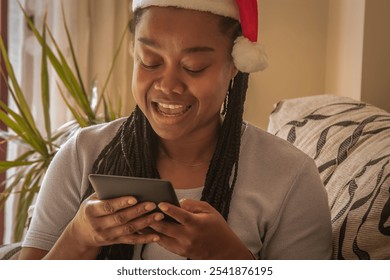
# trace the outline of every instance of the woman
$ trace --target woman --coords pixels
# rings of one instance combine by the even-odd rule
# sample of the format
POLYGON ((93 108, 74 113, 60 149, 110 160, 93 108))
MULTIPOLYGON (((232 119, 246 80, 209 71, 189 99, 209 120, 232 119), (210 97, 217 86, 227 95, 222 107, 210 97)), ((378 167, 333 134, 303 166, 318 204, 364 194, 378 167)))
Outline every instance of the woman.
POLYGON ((133 92, 137 107, 129 118, 84 129, 63 146, 51 164, 40 192, 32 222, 24 243, 21 258, 74 259, 254 259, 326 259, 331 257, 331 226, 326 194, 313 161, 287 143, 256 128, 242 120, 248 73, 261 69, 264 63, 255 44, 246 41, 254 41, 252 20, 257 34, 257 1, 240 1, 224 0, 216 1, 134 0, 133 5, 134 14, 133 26, 134 40, 132 54, 134 59, 133 92), (163 178, 171 181, 181 201, 181 208, 165 203, 157 205, 150 202, 138 203, 133 196, 100 201, 91 188, 87 178, 89 173, 98 173, 142 177, 163 178), (163 222, 164 215, 172 217, 179 223, 163 222), (255 56, 244 57, 248 50, 254 52, 255 56), (152 212, 158 206, 163 213, 152 212))

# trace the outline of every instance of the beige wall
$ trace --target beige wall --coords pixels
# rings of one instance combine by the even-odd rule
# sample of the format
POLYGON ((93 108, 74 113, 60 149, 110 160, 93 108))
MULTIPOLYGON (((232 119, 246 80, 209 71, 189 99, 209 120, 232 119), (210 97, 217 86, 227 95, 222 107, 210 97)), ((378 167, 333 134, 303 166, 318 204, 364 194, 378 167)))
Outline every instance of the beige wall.
POLYGON ((328 0, 263 0, 259 2, 260 16, 259 20, 260 24, 259 38, 264 44, 269 57, 270 67, 263 72, 252 74, 250 80, 250 86, 247 98, 245 118, 251 122, 265 129, 268 122, 268 117, 273 108, 273 104, 282 99, 303 96, 320 94, 324 93, 327 31, 328 0))
POLYGON ((386 110, 390 112, 390 18, 389 14, 390 10, 390 0, 368 0, 366 3, 366 12, 364 34, 363 65, 361 92, 361 99, 386 110))
POLYGON ((260 0, 260 28, 259 37, 265 45, 270 61, 270 67, 263 72, 251 75, 250 86, 247 99, 245 119, 263 128, 267 127, 268 117, 273 108, 273 104, 282 99, 327 93, 351 97, 358 100, 363 100, 390 112, 390 0, 260 0))
POLYGON ((363 50, 364 27, 365 9, 365 0, 329 0, 328 28, 327 47, 327 56, 325 92, 327 93, 346 96, 359 100, 361 93, 363 50))

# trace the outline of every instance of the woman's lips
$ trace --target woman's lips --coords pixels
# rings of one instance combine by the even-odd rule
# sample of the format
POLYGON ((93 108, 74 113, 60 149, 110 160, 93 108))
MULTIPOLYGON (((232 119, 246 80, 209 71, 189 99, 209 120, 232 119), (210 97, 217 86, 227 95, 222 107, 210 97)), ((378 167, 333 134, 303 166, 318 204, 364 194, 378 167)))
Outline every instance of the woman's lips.
POLYGON ((159 102, 154 102, 154 105, 157 111, 161 114, 166 117, 176 117, 185 114, 191 107, 191 105, 175 104, 171 104, 159 102))

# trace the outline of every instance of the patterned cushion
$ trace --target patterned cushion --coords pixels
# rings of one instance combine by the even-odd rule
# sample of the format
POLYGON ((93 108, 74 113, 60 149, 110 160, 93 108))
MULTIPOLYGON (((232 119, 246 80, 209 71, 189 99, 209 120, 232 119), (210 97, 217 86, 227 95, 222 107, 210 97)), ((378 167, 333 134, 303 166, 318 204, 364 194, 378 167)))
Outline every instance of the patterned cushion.
POLYGON ((21 242, 17 242, 19 243, 15 243, 4 245, 0 245, 0 260, 17 260, 21 249, 21 242))
POLYGON ((270 117, 268 131, 290 142, 313 158, 317 165, 328 195, 332 218, 334 255, 334 259, 390 259, 390 114, 376 107, 350 98, 326 95, 320 95, 287 100, 279 102, 270 117))

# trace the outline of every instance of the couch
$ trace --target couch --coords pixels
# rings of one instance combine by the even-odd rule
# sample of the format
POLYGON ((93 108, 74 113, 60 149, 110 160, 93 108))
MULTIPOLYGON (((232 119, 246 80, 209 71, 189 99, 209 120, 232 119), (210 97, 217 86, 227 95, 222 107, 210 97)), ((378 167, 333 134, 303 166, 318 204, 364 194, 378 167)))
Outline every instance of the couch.
POLYGON ((333 239, 333 259, 390 259, 390 114, 372 105, 345 97, 326 95, 319 95, 287 100, 279 102, 270 116, 268 131, 288 141, 306 153, 314 159, 327 192, 331 212, 333 239))
MULTIPOLYGON (((288 141, 306 153, 314 159, 318 167, 321 178, 328 193, 329 205, 331 212, 333 235, 333 259, 390 259, 390 113, 369 104, 348 98, 328 95, 319 95, 285 100, 278 102, 270 116, 268 131, 288 141)), ((20 247, 20 243, 6 245, 0 248, 0 259, 13 259, 17 258, 20 247)))

